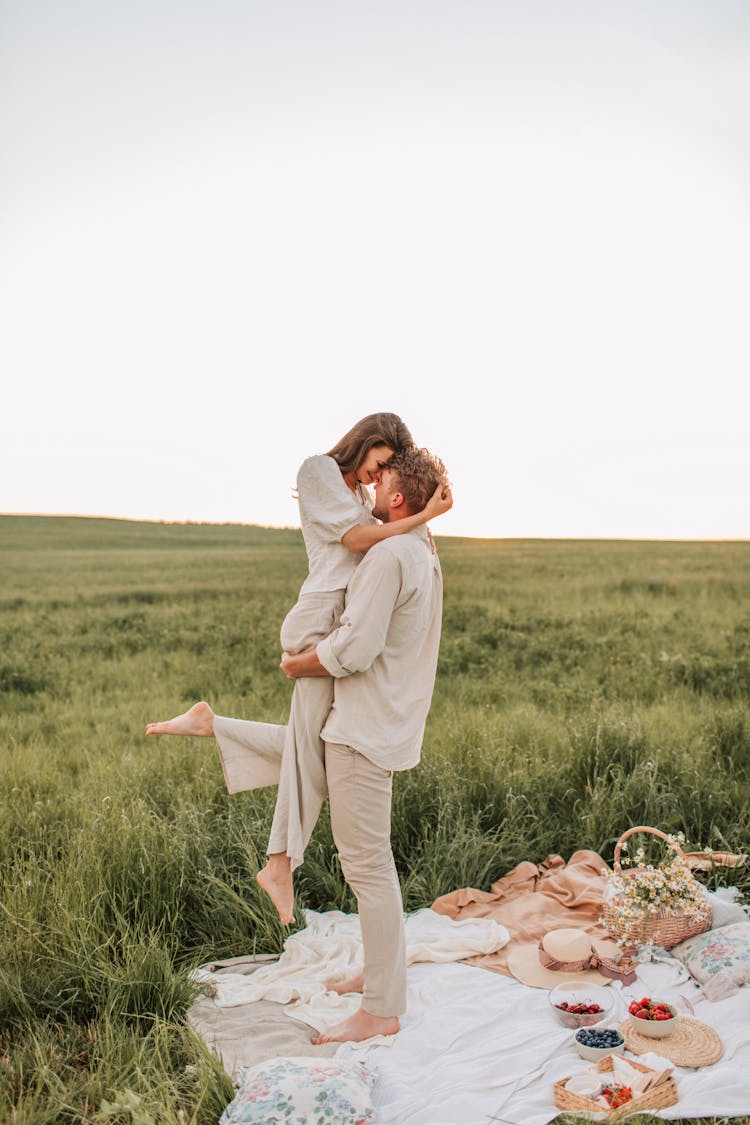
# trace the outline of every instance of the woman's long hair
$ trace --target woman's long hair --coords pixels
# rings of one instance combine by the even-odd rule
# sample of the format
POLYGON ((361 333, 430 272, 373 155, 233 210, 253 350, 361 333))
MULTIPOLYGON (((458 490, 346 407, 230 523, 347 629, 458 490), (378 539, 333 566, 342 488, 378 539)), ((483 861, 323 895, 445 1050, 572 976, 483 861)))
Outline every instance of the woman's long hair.
POLYGON ((376 413, 367 416, 354 425, 327 454, 335 460, 343 474, 354 472, 358 469, 373 446, 386 445, 395 451, 413 447, 414 442, 408 428, 397 415, 390 413, 376 413))

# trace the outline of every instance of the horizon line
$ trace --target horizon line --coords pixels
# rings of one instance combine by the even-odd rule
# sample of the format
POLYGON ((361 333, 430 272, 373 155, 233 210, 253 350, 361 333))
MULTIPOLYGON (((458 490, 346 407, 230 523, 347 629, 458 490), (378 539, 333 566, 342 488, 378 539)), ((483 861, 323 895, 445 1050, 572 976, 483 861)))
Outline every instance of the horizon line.
MULTIPOLYGON (((649 542, 692 542, 743 543, 750 542, 750 536, 694 536, 612 535, 517 535, 495 536, 452 533, 438 533, 435 538, 456 538, 480 541, 549 540, 564 541, 614 541, 649 542)), ((160 525, 226 527, 251 527, 267 530, 300 530, 299 524, 267 524, 230 520, 173 519, 161 517, 138 517, 85 513, 63 512, 0 512, 0 517, 7 516, 49 518, 112 520, 118 522, 143 523, 160 525)))

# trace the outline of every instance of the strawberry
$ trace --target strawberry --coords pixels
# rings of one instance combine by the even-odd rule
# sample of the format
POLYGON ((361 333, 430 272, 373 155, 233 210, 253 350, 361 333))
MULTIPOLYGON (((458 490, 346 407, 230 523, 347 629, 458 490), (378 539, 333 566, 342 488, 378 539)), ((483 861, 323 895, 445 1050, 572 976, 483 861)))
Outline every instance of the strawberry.
POLYGON ((635 1017, 641 1019, 650 1019, 650 1014, 648 1008, 641 1007, 638 1011, 634 1013, 635 1017))
POLYGON ((650 998, 644 998, 640 1000, 640 1008, 647 1008, 650 1006, 651 1002, 650 998))
POLYGON ((628 1010, 631 1015, 635 1015, 639 1009, 640 1005, 637 1001, 632 1001, 630 1005, 628 1010))
POLYGON ((671 1013, 667 1012, 657 1011, 654 1015, 654 1020, 661 1021, 670 1020, 672 1017, 671 1013))
POLYGON ((624 1104, 632 1099, 632 1088, 625 1086, 619 1086, 615 1085, 612 1087, 607 1087, 603 1089, 602 1094, 611 1108, 616 1108, 624 1104))

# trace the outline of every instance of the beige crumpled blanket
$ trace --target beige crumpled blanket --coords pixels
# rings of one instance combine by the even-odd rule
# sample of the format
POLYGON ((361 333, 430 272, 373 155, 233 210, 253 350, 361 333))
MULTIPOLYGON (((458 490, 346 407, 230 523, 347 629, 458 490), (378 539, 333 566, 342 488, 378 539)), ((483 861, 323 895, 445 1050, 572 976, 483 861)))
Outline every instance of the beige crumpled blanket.
POLYGON ((511 976, 508 966, 508 954, 519 945, 537 941, 550 930, 565 927, 577 927, 602 938, 606 937, 606 930, 599 921, 609 867, 601 857, 593 851, 582 850, 574 853, 567 864, 559 854, 550 855, 539 865, 525 860, 492 885, 490 892, 465 888, 440 897, 432 905, 432 910, 455 919, 489 918, 505 926, 512 938, 508 944, 496 952, 472 957, 463 962, 511 976))

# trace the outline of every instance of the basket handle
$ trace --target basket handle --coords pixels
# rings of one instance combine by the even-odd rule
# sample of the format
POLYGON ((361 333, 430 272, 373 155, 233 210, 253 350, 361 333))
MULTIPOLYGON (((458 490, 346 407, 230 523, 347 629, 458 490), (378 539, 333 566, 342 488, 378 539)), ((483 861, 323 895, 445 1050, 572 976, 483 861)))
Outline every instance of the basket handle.
MULTIPOLYGON (((648 826, 636 826, 628 830, 622 834, 615 845, 613 867, 619 873, 621 873, 620 857, 622 844, 631 836, 638 833, 652 833, 666 842, 670 842, 669 837, 661 831, 648 826)), ((674 848, 681 857, 685 858, 684 853, 678 844, 673 844, 674 848)))

